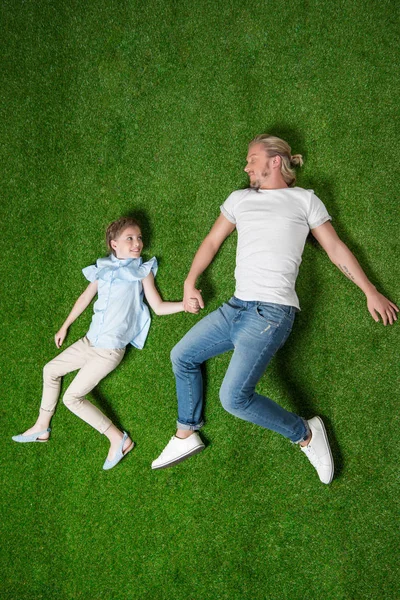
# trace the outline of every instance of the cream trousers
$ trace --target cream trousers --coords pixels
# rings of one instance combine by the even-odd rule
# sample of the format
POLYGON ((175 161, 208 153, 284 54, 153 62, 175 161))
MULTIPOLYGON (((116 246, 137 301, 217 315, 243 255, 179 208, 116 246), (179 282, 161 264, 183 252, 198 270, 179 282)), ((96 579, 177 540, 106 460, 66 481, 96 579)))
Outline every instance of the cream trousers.
POLYGON ((64 404, 75 414, 101 433, 105 432, 111 424, 110 419, 103 414, 98 408, 85 399, 85 395, 91 391, 103 378, 117 367, 124 355, 126 349, 105 349, 92 346, 88 339, 84 337, 73 344, 52 360, 46 364, 43 370, 43 392, 41 405, 40 409, 53 414, 59 397, 62 376, 73 371, 80 370, 66 391, 63 398, 64 404))

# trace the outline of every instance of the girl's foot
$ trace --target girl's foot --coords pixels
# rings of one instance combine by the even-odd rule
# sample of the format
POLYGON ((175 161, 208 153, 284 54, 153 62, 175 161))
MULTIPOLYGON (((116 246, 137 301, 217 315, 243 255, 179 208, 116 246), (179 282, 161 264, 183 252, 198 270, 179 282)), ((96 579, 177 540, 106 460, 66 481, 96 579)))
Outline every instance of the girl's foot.
POLYGON ((27 442, 41 442, 43 443, 48 441, 50 434, 51 428, 43 429, 36 431, 36 427, 32 427, 22 434, 11 437, 13 441, 22 443, 27 442))
MULTIPOLYGON (((112 440, 110 438, 110 445, 109 452, 107 456, 107 461, 112 462, 114 459, 117 453, 120 449, 121 443, 124 437, 124 434, 118 430, 118 435, 112 436, 112 440)), ((133 447, 134 445, 129 435, 125 440, 122 447, 122 454, 123 456, 129 452, 133 447)))
POLYGON ((37 438, 37 441, 46 441, 49 439, 50 435, 48 424, 40 424, 34 423, 36 424, 21 434, 20 435, 24 437, 29 437, 34 435, 32 434, 40 434, 40 437, 37 438))
POLYGON ((111 459, 107 457, 102 469, 107 470, 114 468, 130 451, 134 446, 134 444, 126 432, 123 432, 123 436, 119 443, 118 447, 111 458, 111 459))

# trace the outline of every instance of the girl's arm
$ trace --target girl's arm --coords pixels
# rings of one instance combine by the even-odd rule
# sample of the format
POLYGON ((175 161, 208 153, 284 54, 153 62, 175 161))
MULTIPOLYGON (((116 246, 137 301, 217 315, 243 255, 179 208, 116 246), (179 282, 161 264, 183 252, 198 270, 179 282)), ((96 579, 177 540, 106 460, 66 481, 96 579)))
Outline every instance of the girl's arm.
MULTIPOLYGON (((155 286, 153 273, 149 273, 142 281, 145 297, 153 311, 158 315, 164 315, 176 313, 183 311, 184 309, 183 301, 179 302, 167 302, 162 300, 155 286)), ((192 307, 192 312, 199 312, 199 305, 197 300, 192 300, 191 309, 192 307)))
POLYGON ((75 303, 70 313, 60 329, 55 335, 55 343, 58 348, 60 348, 66 336, 69 326, 81 315, 91 302, 96 294, 98 289, 98 280, 90 283, 85 290, 79 297, 75 303))

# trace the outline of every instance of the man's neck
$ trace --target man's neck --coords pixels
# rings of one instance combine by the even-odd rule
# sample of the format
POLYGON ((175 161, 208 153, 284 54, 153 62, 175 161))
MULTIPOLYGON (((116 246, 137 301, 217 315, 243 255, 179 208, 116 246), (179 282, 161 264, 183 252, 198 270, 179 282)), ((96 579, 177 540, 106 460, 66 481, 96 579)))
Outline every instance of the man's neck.
POLYGON ((274 189, 282 189, 287 188, 289 187, 281 176, 276 176, 278 177, 269 177, 264 180, 261 185, 259 189, 271 190, 274 189))

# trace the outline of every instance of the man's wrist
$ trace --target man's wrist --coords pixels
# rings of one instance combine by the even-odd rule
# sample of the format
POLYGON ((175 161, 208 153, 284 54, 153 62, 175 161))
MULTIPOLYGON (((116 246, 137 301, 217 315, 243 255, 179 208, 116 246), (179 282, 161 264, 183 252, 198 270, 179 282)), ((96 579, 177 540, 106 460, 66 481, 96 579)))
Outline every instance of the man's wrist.
POLYGON ((366 296, 367 297, 368 297, 377 293, 377 289, 373 284, 369 284, 366 289, 363 290, 366 296))
POLYGON ((185 280, 184 284, 184 288, 195 288, 196 284, 196 279, 190 278, 189 277, 185 280))

